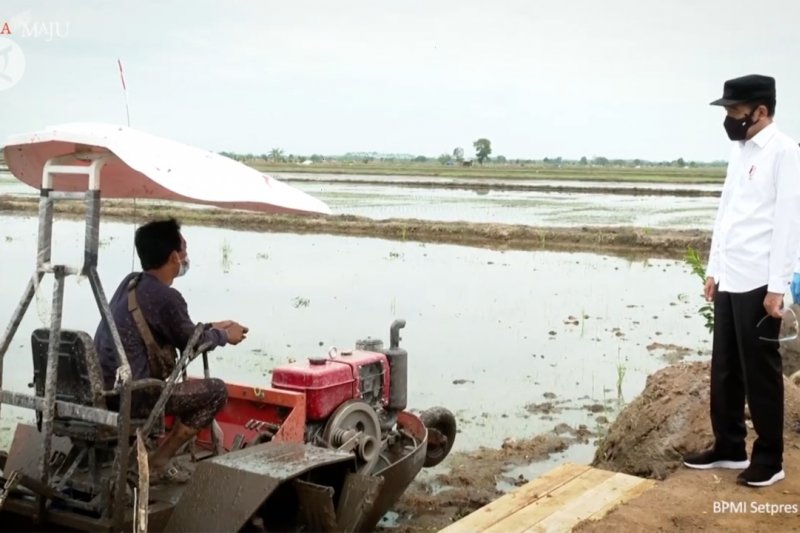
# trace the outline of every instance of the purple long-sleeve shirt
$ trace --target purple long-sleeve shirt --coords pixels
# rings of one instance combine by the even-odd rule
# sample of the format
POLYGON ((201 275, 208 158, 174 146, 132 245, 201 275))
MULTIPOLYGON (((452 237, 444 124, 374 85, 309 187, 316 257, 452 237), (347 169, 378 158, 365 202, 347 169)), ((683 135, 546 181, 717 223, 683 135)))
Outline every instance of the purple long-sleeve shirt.
MULTIPOLYGON (((161 345, 171 345, 182 351, 186 346, 197 325, 189 317, 187 304, 179 291, 165 284, 153 275, 144 272, 136 288, 136 294, 138 305, 153 334, 154 339, 161 345)), ((132 273, 125 277, 110 300, 109 305, 131 368, 133 379, 151 378, 146 346, 128 309, 128 283, 140 273, 132 273)), ((112 389, 115 381, 118 365, 113 340, 105 320, 101 320, 95 335, 94 343, 103 373, 106 388, 112 389)), ((214 346, 224 346, 228 341, 226 331, 207 327, 200 337, 200 344, 210 343, 214 346)))

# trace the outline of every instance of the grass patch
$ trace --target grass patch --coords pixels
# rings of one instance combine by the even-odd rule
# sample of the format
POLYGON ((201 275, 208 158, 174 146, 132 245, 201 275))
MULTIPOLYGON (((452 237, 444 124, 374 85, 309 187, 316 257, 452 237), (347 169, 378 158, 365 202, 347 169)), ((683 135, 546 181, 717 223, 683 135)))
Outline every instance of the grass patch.
POLYGON ((222 268, 224 273, 229 273, 232 264, 231 259, 232 249, 230 243, 226 240, 224 240, 221 249, 222 256, 221 261, 222 268))

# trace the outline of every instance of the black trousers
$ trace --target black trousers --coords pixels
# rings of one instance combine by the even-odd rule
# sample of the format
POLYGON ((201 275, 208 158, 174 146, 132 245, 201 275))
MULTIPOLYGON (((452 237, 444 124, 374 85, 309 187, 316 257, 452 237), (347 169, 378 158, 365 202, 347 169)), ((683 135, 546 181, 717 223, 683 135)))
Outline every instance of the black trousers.
POLYGON ((752 449, 751 463, 782 468, 784 400, 782 360, 778 348, 778 342, 762 340, 758 338, 778 339, 781 320, 769 317, 757 328, 757 324, 766 314, 763 304, 767 291, 766 286, 744 293, 717 292, 714 304, 714 327, 711 372, 711 418, 715 441, 715 449, 727 455, 738 456, 745 451, 746 427, 744 417, 744 406, 746 397, 757 438, 752 449))

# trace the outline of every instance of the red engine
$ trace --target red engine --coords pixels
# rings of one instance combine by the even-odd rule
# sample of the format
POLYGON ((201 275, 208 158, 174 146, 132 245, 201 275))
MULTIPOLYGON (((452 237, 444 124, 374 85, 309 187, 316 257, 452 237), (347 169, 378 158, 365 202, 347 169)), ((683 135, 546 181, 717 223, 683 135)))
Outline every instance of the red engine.
MULTIPOLYGON (((306 393, 306 415, 309 421, 319 422, 325 420, 344 402, 355 399, 362 400, 377 409, 388 407, 390 396, 391 373, 387 355, 381 352, 358 349, 339 353, 332 353, 326 357, 313 357, 304 362, 295 363, 275 368, 272 374, 272 388, 306 393)), ((369 348, 380 349, 380 344, 374 343, 369 348)), ((363 340, 357 346, 364 346, 363 340)))
POLYGON ((407 392, 407 352, 400 347, 400 329, 405 326, 405 320, 395 320, 390 329, 390 347, 385 350, 380 340, 370 339, 358 341, 354 350, 338 352, 333 348, 325 357, 312 357, 307 361, 274 368, 272 376, 272 388, 304 394, 306 407, 305 441, 335 447, 339 449, 355 446, 365 469, 375 465, 380 444, 393 430, 400 414, 406 408, 407 392))

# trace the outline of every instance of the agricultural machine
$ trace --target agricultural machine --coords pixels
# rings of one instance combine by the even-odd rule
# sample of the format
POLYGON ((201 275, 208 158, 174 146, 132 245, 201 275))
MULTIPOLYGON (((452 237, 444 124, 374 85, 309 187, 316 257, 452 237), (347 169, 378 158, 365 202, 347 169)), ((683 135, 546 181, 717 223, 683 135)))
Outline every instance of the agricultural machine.
POLYGON ((408 353, 399 345, 403 319, 391 324, 389 346, 370 338, 356 342, 354 349, 337 351, 273 369, 271 387, 227 383, 228 401, 213 423, 182 451, 177 460, 193 472, 189 483, 154 485, 148 483, 147 451, 157 444, 172 423, 163 410, 177 382, 188 377, 186 367, 196 357, 202 357, 205 376, 209 378, 208 347, 196 345, 204 324, 200 324, 167 380, 134 379, 97 272, 101 196, 151 198, 274 212, 327 212, 324 204, 255 171, 219 156, 114 125, 76 124, 10 138, 4 156, 14 176, 40 189, 37 265, 0 343, 0 403, 35 410, 37 425, 18 423, 9 451, 0 453, 0 531, 372 531, 424 466, 436 465, 450 452, 456 432, 455 418, 444 407, 415 414, 407 409, 408 353), (100 314, 108 323, 117 348, 118 380, 112 390, 105 388, 91 337, 85 332, 61 329, 65 278, 72 274, 88 278, 100 314), (51 325, 31 332, 33 372, 32 395, 2 389, 3 361, 39 283, 47 273, 54 276, 51 325), (86 229, 83 265, 56 265, 50 257, 55 200, 84 200, 86 207, 86 229), (159 387, 159 398, 147 419, 131 418, 131 394, 140 389, 159 387), (219 176, 227 176, 224 192, 214 193, 219 176))

